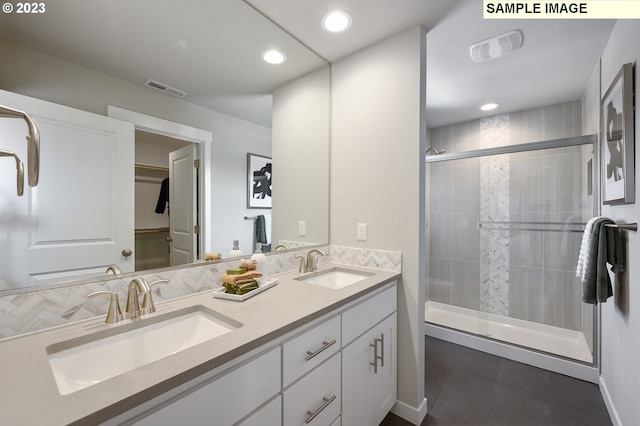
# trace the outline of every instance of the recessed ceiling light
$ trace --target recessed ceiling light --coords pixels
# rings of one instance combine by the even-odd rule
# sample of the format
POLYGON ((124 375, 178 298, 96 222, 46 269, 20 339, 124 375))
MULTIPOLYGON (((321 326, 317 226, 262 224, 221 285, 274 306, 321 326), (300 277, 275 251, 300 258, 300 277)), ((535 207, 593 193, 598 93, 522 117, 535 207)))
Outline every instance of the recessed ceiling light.
POLYGON ((481 106, 480 107, 479 109, 483 111, 488 111, 493 110, 499 107, 500 105, 499 103, 491 102, 492 103, 487 103, 481 106))
POLYGON ((337 33, 345 31, 351 26, 352 21, 351 17, 347 12, 340 10, 337 10, 326 13, 323 17, 321 21, 322 26, 327 32, 337 33))
POLYGON ((270 64, 281 64, 285 62, 286 61, 286 57, 282 52, 275 50, 271 49, 273 50, 267 50, 262 53, 263 60, 270 64))

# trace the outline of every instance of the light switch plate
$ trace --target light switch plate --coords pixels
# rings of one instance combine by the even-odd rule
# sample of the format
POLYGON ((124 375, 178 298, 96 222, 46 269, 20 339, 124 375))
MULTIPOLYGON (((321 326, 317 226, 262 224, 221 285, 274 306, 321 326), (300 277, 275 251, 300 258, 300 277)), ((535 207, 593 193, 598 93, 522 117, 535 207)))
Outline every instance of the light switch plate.
POLYGON ((306 222, 304 221, 299 221, 299 228, 298 235, 301 236, 306 236, 306 222))
POLYGON ((367 239, 367 224, 365 223, 358 223, 357 226, 357 240, 360 241, 366 241, 367 239))

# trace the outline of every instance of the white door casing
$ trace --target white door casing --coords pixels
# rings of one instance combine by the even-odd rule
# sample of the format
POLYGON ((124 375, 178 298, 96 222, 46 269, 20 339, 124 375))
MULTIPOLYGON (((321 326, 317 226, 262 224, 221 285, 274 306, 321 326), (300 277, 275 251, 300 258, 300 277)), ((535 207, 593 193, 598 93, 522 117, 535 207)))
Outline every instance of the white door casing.
MULTIPOLYGON (((117 265, 123 273, 134 271, 134 254, 125 257, 122 250, 134 248, 134 128, 132 124, 111 118, 0 90, 0 104, 25 111, 32 117, 39 129, 41 141, 40 178, 37 188, 26 187, 23 198, 15 194, 15 167, 7 160, 0 162, 0 274, 16 287, 55 283, 104 275, 108 266, 117 265)), ((2 118, 0 122, 0 148, 13 151, 26 163, 26 124, 22 120, 2 118)))

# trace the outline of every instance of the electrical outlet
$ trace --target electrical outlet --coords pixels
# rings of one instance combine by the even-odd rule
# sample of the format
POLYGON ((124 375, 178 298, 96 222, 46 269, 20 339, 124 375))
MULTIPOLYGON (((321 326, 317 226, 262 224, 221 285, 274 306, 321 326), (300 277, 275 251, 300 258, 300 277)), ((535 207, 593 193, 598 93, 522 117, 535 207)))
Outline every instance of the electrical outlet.
POLYGON ((358 223, 357 226, 357 240, 360 241, 366 241, 367 239, 367 224, 365 223, 358 223))
POLYGON ((306 222, 304 221, 299 221, 299 226, 298 235, 301 236, 306 236, 306 222))

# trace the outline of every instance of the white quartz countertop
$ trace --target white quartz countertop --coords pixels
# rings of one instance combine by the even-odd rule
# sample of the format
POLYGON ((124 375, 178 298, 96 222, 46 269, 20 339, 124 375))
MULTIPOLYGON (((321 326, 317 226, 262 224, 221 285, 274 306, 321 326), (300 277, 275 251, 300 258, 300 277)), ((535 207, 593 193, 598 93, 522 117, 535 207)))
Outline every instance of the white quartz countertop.
POLYGON ((98 424, 106 421, 218 367, 309 322, 343 306, 399 277, 397 272, 326 263, 320 266, 320 270, 337 266, 374 273, 363 280, 340 289, 331 289, 294 280, 300 273, 294 272, 277 275, 279 283, 266 291, 242 302, 213 298, 213 290, 156 304, 158 310, 148 318, 197 305, 201 305, 242 323, 241 327, 229 333, 76 392, 64 396, 59 393, 49 362, 46 348, 51 345, 123 325, 133 321, 144 321, 148 319, 127 320, 117 324, 105 324, 103 316, 63 326, 6 339, 0 341, 0 375, 3 389, 0 401, 0 423, 13 426, 30 425, 98 424))

